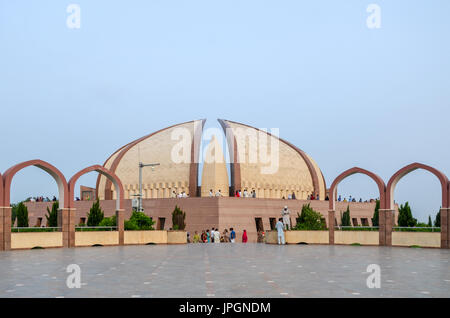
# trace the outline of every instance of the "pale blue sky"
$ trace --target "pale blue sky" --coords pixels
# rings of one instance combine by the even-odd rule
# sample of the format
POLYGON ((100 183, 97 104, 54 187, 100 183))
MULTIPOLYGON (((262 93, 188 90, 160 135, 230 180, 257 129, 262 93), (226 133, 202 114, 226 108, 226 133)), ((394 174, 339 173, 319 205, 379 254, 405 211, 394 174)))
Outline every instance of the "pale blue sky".
MULTIPOLYGON (((400 167, 415 161, 431 165, 450 175, 449 121, 450 117, 450 1, 400 1, 323 0, 311 1, 286 0, 94 1, 0 1, 0 104, 1 110, 0 141, 1 147, 0 172, 21 161, 38 158, 48 161, 60 169, 68 178, 77 171, 91 164, 102 163, 116 149, 134 139, 173 124, 194 119, 208 118, 208 126, 217 126, 216 118, 224 118, 263 128, 280 127, 280 136, 307 152, 318 162, 329 185, 338 174, 349 167, 358 166, 374 171, 386 180, 400 167), (72 2, 81 6, 81 29, 68 29, 66 8, 72 2), (367 29, 367 5, 377 3, 381 8, 381 29, 367 29)), ((419 171, 408 176, 399 183, 396 196, 398 202, 410 201, 415 216, 424 221, 440 207, 439 183, 431 174, 419 171)), ((54 195, 57 188, 51 178, 36 168, 26 168, 14 178, 12 200, 16 201, 31 195, 54 195)), ((339 190, 342 195, 367 198, 376 196, 376 186, 363 176, 355 176, 343 182, 339 190)), ((92 174, 82 177, 78 184, 94 185, 96 176, 92 174)))

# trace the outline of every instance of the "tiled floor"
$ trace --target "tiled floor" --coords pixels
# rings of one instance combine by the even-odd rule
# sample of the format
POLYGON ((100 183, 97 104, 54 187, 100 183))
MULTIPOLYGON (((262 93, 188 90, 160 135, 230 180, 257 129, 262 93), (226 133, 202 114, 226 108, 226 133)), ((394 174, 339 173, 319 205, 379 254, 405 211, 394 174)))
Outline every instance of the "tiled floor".
POLYGON ((259 244, 191 244, 187 245, 162 245, 32 250, 0 252, 0 297, 450 297, 450 250, 352 246, 298 245, 283 246, 259 244), (69 275, 66 271, 69 264, 78 264, 81 269, 81 288, 68 288, 65 281, 69 275), (370 274, 367 270, 369 264, 378 264, 381 269, 381 288, 368 288, 366 282, 370 274))

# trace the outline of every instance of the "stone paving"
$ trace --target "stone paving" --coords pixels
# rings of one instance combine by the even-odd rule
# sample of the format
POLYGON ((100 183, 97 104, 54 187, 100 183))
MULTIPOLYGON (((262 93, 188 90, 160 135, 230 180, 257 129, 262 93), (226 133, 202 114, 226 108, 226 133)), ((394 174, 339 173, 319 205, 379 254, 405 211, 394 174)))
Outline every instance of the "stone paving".
POLYGON ((158 245, 99 247, 64 249, 24 250, 0 252, 0 297, 192 297, 450 297, 450 250, 354 246, 302 245, 283 246, 259 244, 223 244, 158 245), (68 264, 78 264, 81 269, 81 288, 68 288, 65 281, 70 274, 66 272, 68 264), (367 288, 366 281, 370 274, 366 271, 369 264, 378 264, 381 268, 381 288, 367 288))

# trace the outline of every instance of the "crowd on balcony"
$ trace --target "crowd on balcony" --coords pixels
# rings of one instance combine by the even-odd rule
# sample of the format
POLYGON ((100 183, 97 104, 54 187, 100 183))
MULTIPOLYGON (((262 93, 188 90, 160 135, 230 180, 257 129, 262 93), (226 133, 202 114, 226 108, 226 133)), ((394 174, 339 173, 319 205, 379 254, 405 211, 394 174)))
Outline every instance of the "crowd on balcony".
POLYGON ((57 201, 56 195, 55 197, 54 195, 52 199, 49 198, 49 197, 37 196, 38 197, 33 197, 29 198, 29 201, 32 202, 53 202, 57 201))

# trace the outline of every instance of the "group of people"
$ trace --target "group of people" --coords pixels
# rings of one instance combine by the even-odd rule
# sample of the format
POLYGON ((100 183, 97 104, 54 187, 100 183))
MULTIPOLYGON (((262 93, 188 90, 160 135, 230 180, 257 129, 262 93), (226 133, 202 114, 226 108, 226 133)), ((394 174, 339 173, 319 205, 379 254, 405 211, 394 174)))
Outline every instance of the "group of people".
POLYGON ((255 189, 251 189, 253 190, 249 193, 247 189, 244 189, 244 190, 242 193, 241 190, 239 190, 236 191, 234 196, 237 197, 252 198, 256 198, 256 193, 255 189))
MULTIPOLYGON (((195 231, 192 242, 195 243, 236 243, 236 233, 233 228, 228 229, 224 229, 222 233, 216 228, 212 228, 211 231, 209 229, 203 230, 201 234, 198 233, 198 231, 195 231)), ((242 238, 242 242, 245 243, 248 241, 247 233, 244 228, 242 238)), ((188 238, 189 241, 189 235, 188 238)))
POLYGON ((284 231, 286 230, 290 230, 291 229, 290 216, 290 211, 287 206, 284 206, 283 210, 281 212, 282 217, 278 219, 278 221, 275 226, 277 233, 278 244, 280 245, 284 245, 285 243, 285 235, 284 231))
POLYGON ((57 201, 56 195, 55 197, 54 195, 51 201, 50 198, 46 197, 44 198, 43 196, 39 196, 37 197, 32 197, 30 198, 30 202, 50 202, 54 201, 53 202, 57 201))
POLYGON ((368 203, 368 202, 372 203, 379 199, 372 199, 363 201, 361 197, 358 202, 356 199, 357 198, 352 198, 351 194, 348 199, 348 201, 346 197, 345 197, 342 199, 341 195, 339 195, 337 201, 340 202, 357 202, 361 203, 363 202, 368 203))
POLYGON ((183 191, 179 193, 178 193, 174 190, 173 189, 171 197, 174 198, 186 198, 190 196, 184 191, 183 191))

